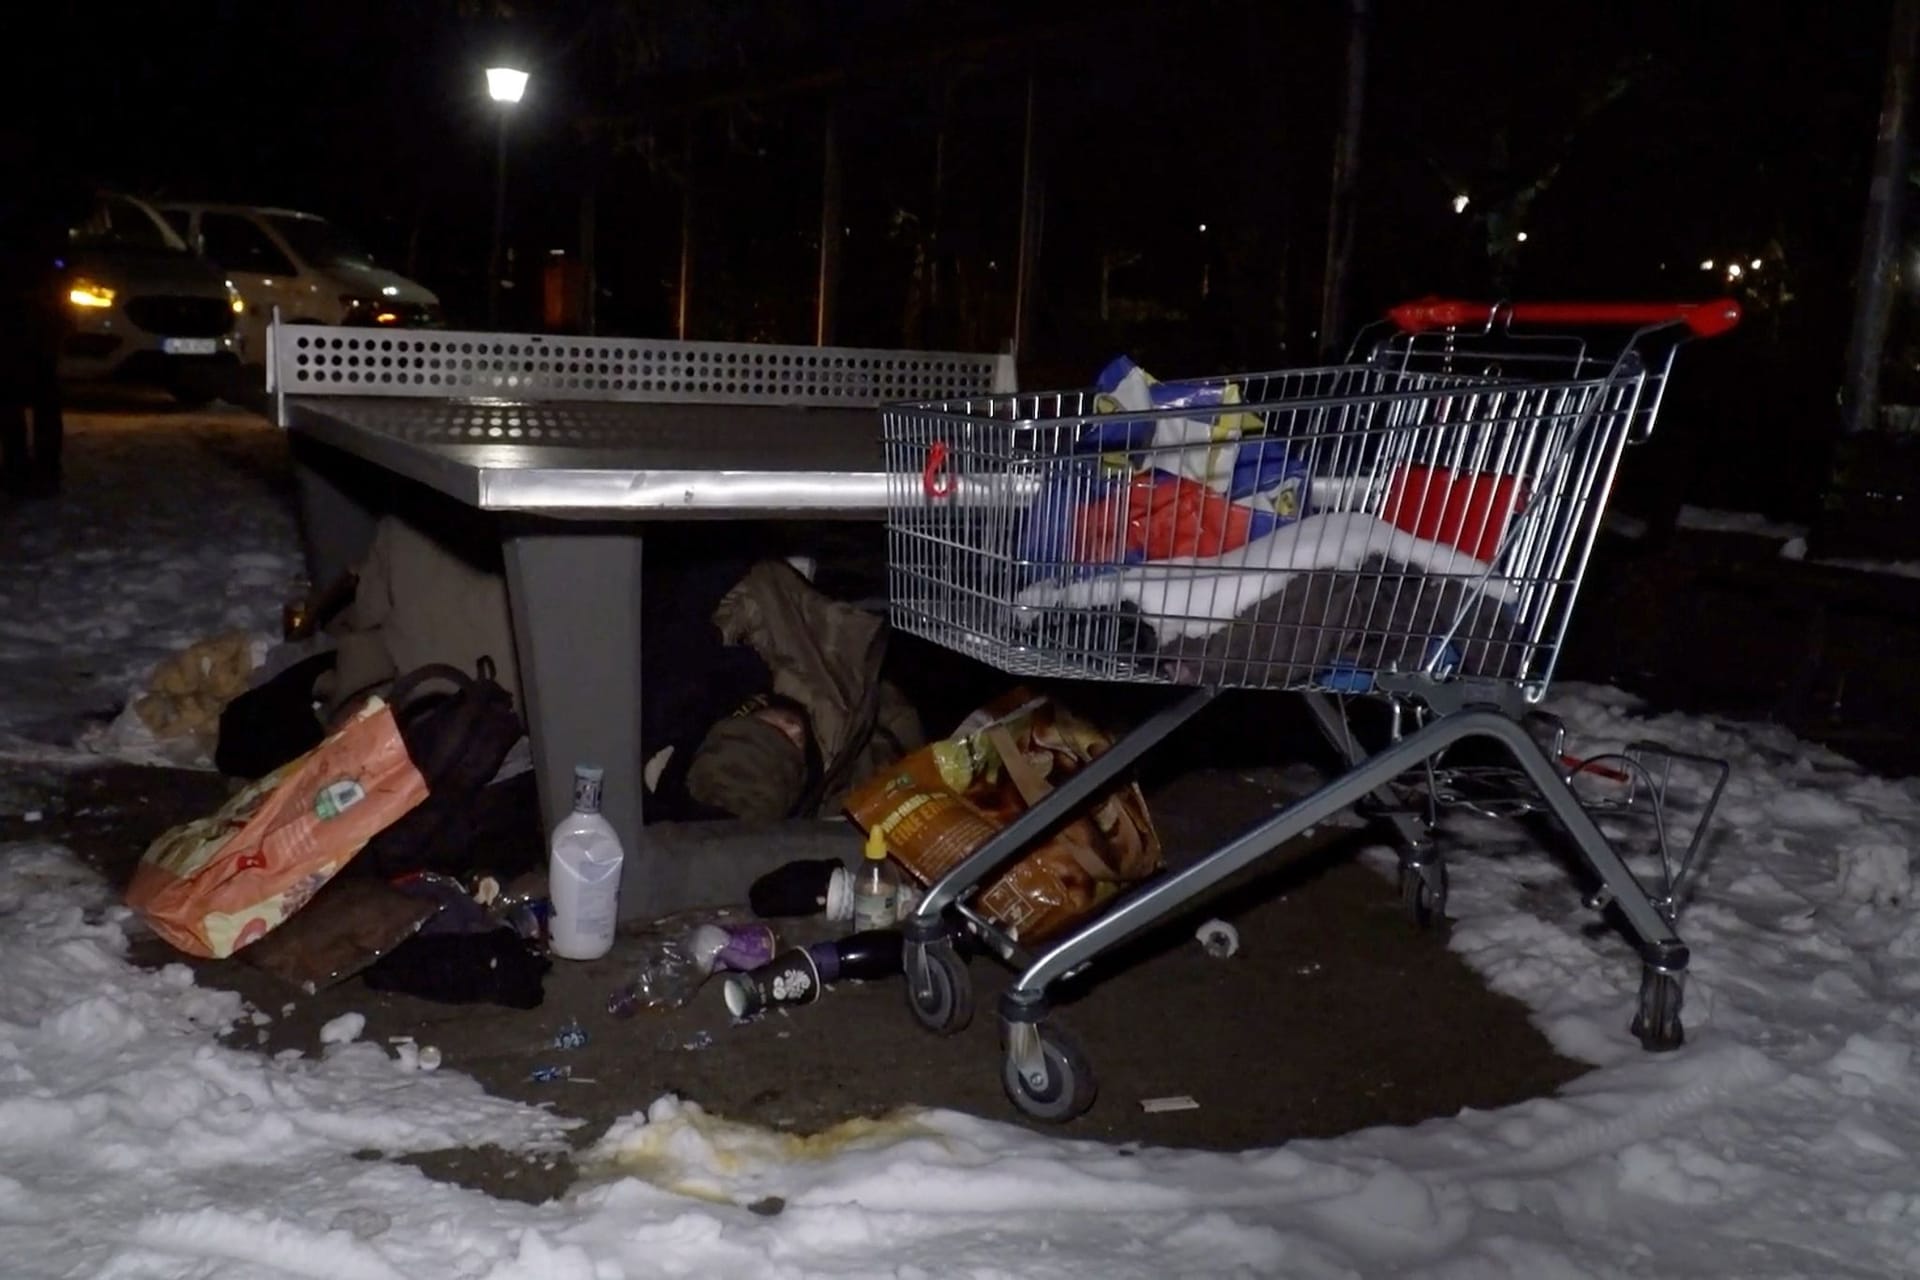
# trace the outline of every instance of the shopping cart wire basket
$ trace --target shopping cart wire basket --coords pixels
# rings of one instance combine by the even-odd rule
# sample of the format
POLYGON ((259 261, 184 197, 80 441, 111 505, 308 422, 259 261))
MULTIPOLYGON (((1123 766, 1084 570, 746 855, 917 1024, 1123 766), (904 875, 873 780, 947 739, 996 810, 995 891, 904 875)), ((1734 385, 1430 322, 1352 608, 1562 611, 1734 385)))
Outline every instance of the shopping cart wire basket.
POLYGON ((1444 916, 1447 869, 1429 829, 1444 804, 1541 808, 1559 820, 1588 866, 1590 906, 1611 907, 1644 962, 1633 1032, 1652 1050, 1678 1047, 1686 950, 1674 925, 1727 766, 1646 743, 1603 763, 1569 757, 1557 724, 1540 712, 1623 452, 1651 432, 1680 344, 1731 330, 1741 313, 1733 300, 1671 304, 1483 304, 1427 300, 1394 308, 1341 365, 1162 384, 1136 373, 1105 388, 884 407, 892 625, 1020 676, 1178 685, 1188 689, 933 884, 906 925, 908 1004, 925 1027, 951 1034, 971 1019, 971 989, 955 931, 965 929, 1021 971, 1000 1003, 1007 1094, 1037 1119, 1068 1120, 1093 1102, 1093 1073, 1070 1037, 1046 1021, 1051 984, 1298 835, 1354 805, 1390 824, 1399 846, 1402 898, 1418 922, 1444 916), (1149 882, 1034 954, 975 907, 972 894, 1077 805, 1099 793, 1222 691, 1247 687, 1300 693, 1348 770, 1197 861, 1149 882), (1657 884, 1638 878, 1594 821, 1600 811, 1651 815, 1660 854, 1657 884), (1662 802, 1677 770, 1703 770, 1710 797, 1678 855, 1662 802), (1364 746, 1346 712, 1354 696, 1386 701, 1392 728, 1383 746, 1364 746), (1502 746, 1512 765, 1455 764, 1454 748, 1475 739, 1502 746), (1609 795, 1575 787, 1576 776, 1617 780, 1609 795))

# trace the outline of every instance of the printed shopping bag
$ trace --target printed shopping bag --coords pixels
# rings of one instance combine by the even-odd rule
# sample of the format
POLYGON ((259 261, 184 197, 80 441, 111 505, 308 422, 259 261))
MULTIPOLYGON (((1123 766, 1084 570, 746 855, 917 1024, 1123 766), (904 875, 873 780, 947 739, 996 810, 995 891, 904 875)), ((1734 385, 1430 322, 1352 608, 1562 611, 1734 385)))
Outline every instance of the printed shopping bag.
POLYGON ((298 910, 378 833, 427 798, 428 786, 410 758, 390 707, 377 699, 318 746, 240 791, 219 812, 172 829, 155 840, 143 856, 127 893, 127 901, 167 942, 192 955, 223 959, 264 936, 298 910))

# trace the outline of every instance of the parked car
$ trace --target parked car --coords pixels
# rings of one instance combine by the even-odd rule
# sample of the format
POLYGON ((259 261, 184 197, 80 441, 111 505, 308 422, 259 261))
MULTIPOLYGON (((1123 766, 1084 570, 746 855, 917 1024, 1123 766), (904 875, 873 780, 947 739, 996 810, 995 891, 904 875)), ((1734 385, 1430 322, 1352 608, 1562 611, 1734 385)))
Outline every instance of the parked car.
POLYGON ((69 321, 58 369, 63 381, 127 380, 164 387, 185 403, 202 403, 214 397, 239 361, 237 326, 241 297, 219 271, 197 256, 148 203, 121 193, 101 193, 93 201, 86 220, 69 229, 62 279, 69 321))
POLYGON ((241 324, 250 361, 265 360, 265 332, 276 306, 285 322, 390 327, 434 327, 444 322, 438 298, 425 287, 383 267, 345 231, 319 216, 286 209, 168 201, 159 207, 174 229, 231 279, 245 303, 241 324))

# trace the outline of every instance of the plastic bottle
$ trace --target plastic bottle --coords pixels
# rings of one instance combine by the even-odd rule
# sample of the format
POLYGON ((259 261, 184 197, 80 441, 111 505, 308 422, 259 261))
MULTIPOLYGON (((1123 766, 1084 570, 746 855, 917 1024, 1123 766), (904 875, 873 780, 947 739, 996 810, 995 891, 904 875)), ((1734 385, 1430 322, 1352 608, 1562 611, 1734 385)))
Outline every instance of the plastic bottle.
POLYGON ((890 928, 898 922, 899 874, 888 859, 883 830, 877 823, 867 833, 863 863, 856 873, 853 898, 853 924, 856 931, 890 928))
POLYGON ((573 810, 555 826, 550 843, 549 888, 552 905, 549 946, 552 954, 566 959, 589 960, 604 956, 612 948, 618 917, 618 899, 624 852, 611 824, 600 814, 603 771, 597 767, 575 766, 573 810))
POLYGON ((872 981, 899 975, 903 968, 903 936, 897 929, 886 928, 853 933, 834 941, 817 943, 808 948, 815 961, 823 982, 830 983, 843 980, 872 981))
POLYGON ((685 1005, 713 973, 723 969, 742 971, 754 969, 772 960, 778 947, 774 931, 766 924, 750 923, 727 925, 701 923, 669 930, 653 928, 639 938, 639 959, 631 981, 608 998, 608 1012, 625 1018, 643 1009, 672 1009, 685 1005))
POLYGON ((749 889, 749 905, 754 914, 763 918, 795 917, 822 914, 833 921, 849 921, 852 917, 851 875, 839 858, 792 861, 759 877, 749 889))

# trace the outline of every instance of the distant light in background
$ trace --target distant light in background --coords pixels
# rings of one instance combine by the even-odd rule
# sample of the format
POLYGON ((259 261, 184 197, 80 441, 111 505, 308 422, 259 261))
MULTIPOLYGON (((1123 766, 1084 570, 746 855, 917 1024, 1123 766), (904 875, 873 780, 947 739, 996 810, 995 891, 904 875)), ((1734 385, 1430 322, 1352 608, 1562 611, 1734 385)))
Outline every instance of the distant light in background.
POLYGON ((1522 231, 1518 233, 1516 238, 1518 242, 1523 243, 1527 242, 1529 238, 1529 233, 1522 231))
POLYGON ((1460 193, 1455 196, 1451 202, 1453 211, 1457 214, 1463 214, 1470 204, 1470 197, 1465 193, 1460 193))
POLYGON ((68 295, 68 300, 73 306, 89 309, 107 308, 112 306, 117 293, 111 288, 83 279, 74 281, 68 295))
POLYGON ((1744 274, 1744 270, 1740 264, 1736 262, 1728 264, 1727 269, 1727 275, 1730 280, 1737 280, 1744 274))
POLYGON ((1762 260, 1758 258, 1753 258, 1749 265, 1751 270, 1759 270, 1762 266, 1762 260))
POLYGON ((1205 234, 1208 230, 1208 224, 1203 222, 1198 225, 1198 231, 1205 234))
POLYGON ((489 95, 494 101, 511 104, 520 102, 528 84, 530 76, 526 71, 505 67, 489 67, 485 72, 489 95))
POLYGON ((1711 271, 1715 268, 1715 263, 1713 259, 1709 258, 1704 260, 1700 263, 1700 269, 1704 271, 1711 271))
POLYGON ((388 285, 382 287, 381 292, 384 295, 390 297, 397 296, 399 291, 398 286, 388 285))

